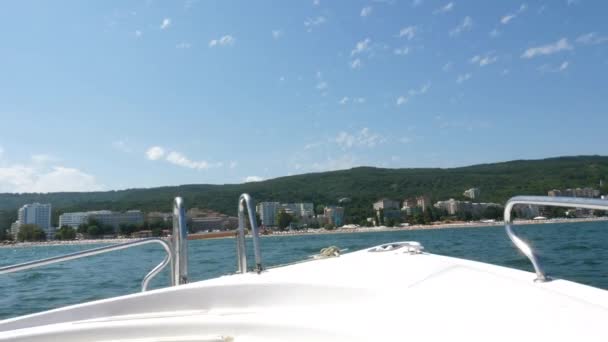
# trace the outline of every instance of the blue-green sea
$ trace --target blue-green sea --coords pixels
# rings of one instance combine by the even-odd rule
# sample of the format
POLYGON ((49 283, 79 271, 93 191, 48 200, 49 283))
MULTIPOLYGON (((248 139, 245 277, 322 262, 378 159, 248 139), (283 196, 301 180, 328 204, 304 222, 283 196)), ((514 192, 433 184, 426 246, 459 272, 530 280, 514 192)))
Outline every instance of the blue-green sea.
MULTIPOLYGON (((0 276, 0 319, 41 311, 77 303, 132 293, 139 291, 142 278, 152 268, 162 260, 164 252, 158 245, 148 245, 48 266, 32 270, 0 276)), ((531 271, 531 266, 526 258, 516 251, 506 235, 503 227, 484 227, 431 230, 294 236, 275 236, 265 237, 261 240, 263 260, 266 266, 278 265, 305 259, 327 246, 335 245, 352 251, 392 241, 413 240, 422 242, 427 252, 471 259, 531 271)), ((549 275, 574 281, 608 290, 608 222, 590 222, 584 223, 546 224, 515 227, 516 231, 533 245, 549 275)), ((236 268, 235 239, 219 239, 215 240, 198 240, 189 242, 189 268, 191 281, 206 279, 234 272, 236 268)), ((94 245, 66 245, 22 248, 0 248, 0 266, 63 254, 94 247, 94 245)), ((153 282, 152 289, 168 285, 168 274, 160 273, 153 282)))

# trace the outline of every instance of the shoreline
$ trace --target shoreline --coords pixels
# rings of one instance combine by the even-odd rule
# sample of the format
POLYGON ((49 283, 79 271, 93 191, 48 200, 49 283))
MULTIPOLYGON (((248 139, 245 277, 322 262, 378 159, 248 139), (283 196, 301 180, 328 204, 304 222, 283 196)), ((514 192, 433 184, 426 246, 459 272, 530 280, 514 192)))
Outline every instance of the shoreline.
MULTIPOLYGON (((410 231, 431 230, 461 228, 480 228, 504 226, 504 221, 498 221, 494 222, 464 222, 442 223, 427 225, 416 225, 401 227, 387 227, 383 226, 375 227, 339 228, 331 230, 326 230, 323 228, 300 231, 296 231, 274 232, 268 235, 261 235, 262 238, 270 237, 336 234, 365 233, 381 232, 410 231)), ((117 238, 113 239, 97 239, 58 241, 32 242, 20 242, 12 244, 0 244, 0 249, 5 248, 18 248, 71 245, 115 244, 142 240, 142 238, 117 238)), ((531 225, 554 224, 573 223, 596 222, 608 221, 608 217, 596 217, 592 218, 583 218, 536 220, 518 220, 514 221, 513 225, 531 225)), ((233 239, 233 236, 223 236, 221 237, 211 237, 205 239, 233 239)))

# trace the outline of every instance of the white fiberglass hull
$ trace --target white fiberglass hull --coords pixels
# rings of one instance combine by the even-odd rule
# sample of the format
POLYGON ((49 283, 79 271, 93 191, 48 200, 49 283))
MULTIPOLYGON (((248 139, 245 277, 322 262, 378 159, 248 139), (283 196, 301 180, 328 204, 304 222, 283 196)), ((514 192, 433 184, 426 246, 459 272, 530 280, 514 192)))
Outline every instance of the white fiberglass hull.
POLYGON ((259 274, 253 273, 226 276, 184 285, 72 306, 12 319, 0 321, 0 341, 221 341, 251 341, 262 340, 301 341, 322 340, 341 341, 389 339, 394 340, 518 341, 531 340, 574 341, 608 341, 608 291, 562 280, 536 284, 532 273, 476 262, 424 253, 412 254, 403 249, 381 252, 360 251, 333 258, 323 259, 270 269, 259 274))

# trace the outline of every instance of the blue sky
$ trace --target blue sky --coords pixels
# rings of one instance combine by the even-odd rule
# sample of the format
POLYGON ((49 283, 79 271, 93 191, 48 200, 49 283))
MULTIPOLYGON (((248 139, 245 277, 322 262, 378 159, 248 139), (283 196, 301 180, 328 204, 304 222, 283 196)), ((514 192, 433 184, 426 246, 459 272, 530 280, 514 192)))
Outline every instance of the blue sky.
POLYGON ((385 167, 450 167, 489 162, 581 154, 607 154, 608 2, 587 0, 539 1, 373 1, 148 1, 3 1, 0 14, 0 192, 28 192, 104 190, 195 183, 236 183, 288 175, 366 165, 385 167))

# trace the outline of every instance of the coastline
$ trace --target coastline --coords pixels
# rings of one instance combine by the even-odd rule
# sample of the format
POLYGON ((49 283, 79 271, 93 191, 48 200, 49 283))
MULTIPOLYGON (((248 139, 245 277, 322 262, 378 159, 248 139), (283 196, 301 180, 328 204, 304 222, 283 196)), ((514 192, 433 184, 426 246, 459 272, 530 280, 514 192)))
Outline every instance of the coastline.
MULTIPOLYGON (((479 228, 505 226, 503 221, 498 221, 494 222, 464 222, 442 223, 427 225, 414 225, 402 227, 387 227, 383 226, 375 227, 339 228, 331 230, 327 230, 323 228, 297 231, 274 232, 268 235, 261 235, 261 238, 281 236, 294 236, 311 235, 334 234, 365 233, 400 231, 408 231, 431 230, 461 228, 479 228)), ((12 244, 0 244, 0 249, 5 248, 21 248, 47 246, 81 245, 106 244, 114 244, 142 240, 142 238, 116 238, 114 239, 94 239, 80 240, 58 241, 32 242, 20 242, 12 244)), ((515 220, 513 225, 534 225, 549 224, 572 223, 597 222, 608 221, 608 217, 595 217, 593 218, 568 218, 541 220, 515 220)), ((222 236, 218 237, 210 237, 205 239, 230 239, 235 238, 232 236, 222 236)))

